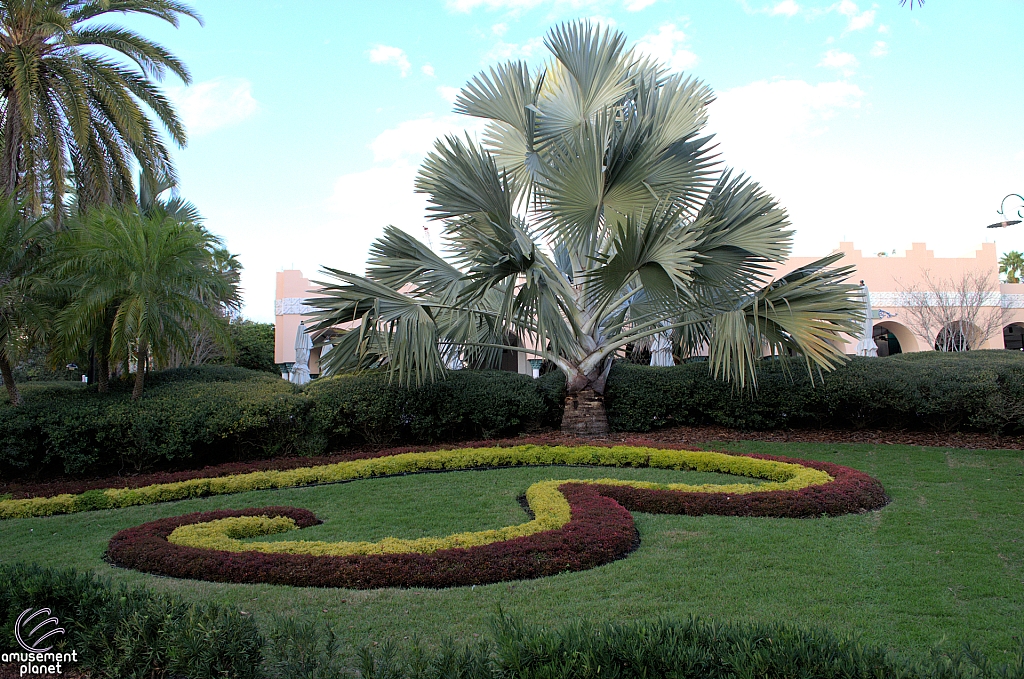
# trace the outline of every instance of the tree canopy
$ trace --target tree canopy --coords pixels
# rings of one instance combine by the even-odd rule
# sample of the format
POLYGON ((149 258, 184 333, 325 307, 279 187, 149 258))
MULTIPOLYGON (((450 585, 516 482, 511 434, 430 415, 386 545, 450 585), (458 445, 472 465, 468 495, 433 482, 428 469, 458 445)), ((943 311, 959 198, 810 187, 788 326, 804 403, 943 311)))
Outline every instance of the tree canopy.
POLYGON ((488 121, 482 142, 451 136, 438 141, 420 169, 415 188, 428 196, 430 218, 442 222, 446 258, 398 229, 390 228, 372 247, 366 276, 325 267, 324 297, 307 302, 319 309, 317 331, 350 321, 359 326, 338 339, 324 366, 330 373, 381 366, 403 382, 439 379, 454 359, 471 367, 496 366, 502 349, 515 349, 550 362, 567 376, 569 398, 600 399, 613 356, 627 346, 669 332, 684 355, 707 350, 714 373, 743 385, 754 385, 756 361, 764 354, 799 353, 810 370, 829 368, 844 359, 836 345, 840 332, 857 333, 862 304, 858 287, 844 283, 849 271, 832 256, 773 280, 772 268, 790 254, 791 233, 786 211, 755 181, 720 165, 712 139, 703 132, 713 94, 707 86, 628 49, 624 34, 583 22, 557 26, 544 38, 553 58, 536 74, 522 62, 499 65, 477 75, 461 91, 454 110, 488 121))

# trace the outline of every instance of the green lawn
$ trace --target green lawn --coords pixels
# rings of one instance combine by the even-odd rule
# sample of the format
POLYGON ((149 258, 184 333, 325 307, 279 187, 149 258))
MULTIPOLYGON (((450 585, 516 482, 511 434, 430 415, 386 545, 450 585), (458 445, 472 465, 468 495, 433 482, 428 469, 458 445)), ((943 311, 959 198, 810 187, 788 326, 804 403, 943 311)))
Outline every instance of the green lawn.
POLYGON ((309 616, 332 623, 349 645, 415 635, 429 641, 448 635, 463 639, 484 632, 497 607, 539 622, 557 624, 576 619, 597 621, 695 614, 725 620, 784 621, 862 633, 866 640, 913 652, 966 640, 995 655, 1016 645, 1012 638, 1024 634, 1024 454, 1020 451, 974 451, 902 446, 729 443, 707 448, 788 455, 839 463, 863 470, 882 481, 893 501, 886 509, 868 514, 813 520, 635 515, 641 547, 627 558, 594 570, 529 581, 449 590, 325 590, 181 581, 110 568, 100 557, 115 531, 156 518, 201 510, 285 504, 313 509, 326 523, 302 532, 306 539, 377 539, 390 535, 409 538, 499 527, 525 520, 516 498, 533 482, 544 479, 617 477, 661 481, 720 482, 733 477, 662 470, 546 467, 414 475, 311 488, 266 491, 67 516, 0 522, 0 562, 33 561, 50 565, 69 565, 192 597, 232 603, 264 620, 274 614, 309 616))

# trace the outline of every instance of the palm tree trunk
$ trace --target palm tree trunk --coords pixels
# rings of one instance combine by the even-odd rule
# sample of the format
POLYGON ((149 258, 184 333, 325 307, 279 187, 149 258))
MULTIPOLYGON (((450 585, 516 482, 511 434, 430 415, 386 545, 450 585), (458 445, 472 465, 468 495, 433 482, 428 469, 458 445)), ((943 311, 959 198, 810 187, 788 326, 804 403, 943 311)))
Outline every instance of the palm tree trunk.
POLYGON ((606 436, 609 431, 607 416, 603 395, 592 388, 588 388, 573 393, 567 394, 565 398, 565 406, 561 426, 561 432, 580 436, 606 436))
POLYGON ((95 350, 96 380, 98 393, 107 393, 109 389, 110 367, 109 354, 110 356, 110 329, 105 327, 96 339, 95 350))
POLYGON ((97 383, 97 393, 107 393, 109 389, 109 380, 110 372, 109 357, 108 353, 104 351, 99 354, 96 358, 97 373, 96 377, 97 383))
POLYGON ((138 400, 142 396, 144 385, 146 366, 148 362, 148 342, 144 339, 140 341, 137 359, 136 377, 132 395, 132 401, 138 400))
POLYGON ((11 367, 7 357, 0 351, 0 375, 8 392, 12 406, 19 406, 22 402, 20 394, 15 383, 11 367))

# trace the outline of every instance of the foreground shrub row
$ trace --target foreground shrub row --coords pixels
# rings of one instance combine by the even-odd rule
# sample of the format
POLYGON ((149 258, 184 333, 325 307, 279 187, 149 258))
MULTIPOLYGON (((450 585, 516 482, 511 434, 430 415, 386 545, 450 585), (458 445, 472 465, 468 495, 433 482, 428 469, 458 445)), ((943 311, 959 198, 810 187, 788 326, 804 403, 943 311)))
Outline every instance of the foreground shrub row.
MULTIPOLYGON (((630 511, 675 514, 806 518, 878 509, 888 501, 880 484, 866 474, 834 464, 768 457, 636 448, 527 448, 453 452, 453 460, 471 455, 492 462, 499 456, 512 465, 526 461, 579 459, 650 466, 723 471, 779 479, 775 483, 690 486, 609 480, 541 482, 532 486, 561 493, 568 508, 567 517, 553 501, 554 511, 544 511, 530 498, 538 519, 512 528, 422 541, 385 540, 379 543, 239 542, 243 538, 308 527, 320 523, 310 511, 285 506, 197 513, 157 520, 118 532, 109 543, 107 558, 116 565, 165 576, 226 582, 352 588, 465 586, 531 578, 588 569, 626 556, 635 546, 637 533, 630 511)), ((435 466, 442 453, 420 453, 412 455, 435 466)))
POLYGON ((713 488, 738 493, 762 489, 796 489, 815 483, 826 483, 830 478, 805 467, 774 462, 760 462, 751 456, 745 457, 705 451, 691 451, 669 448, 664 450, 619 446, 579 446, 575 447, 522 445, 505 447, 472 448, 391 454, 386 451, 359 459, 314 467, 302 467, 187 480, 140 487, 97 489, 78 494, 0 500, 0 519, 22 518, 142 505, 215 495, 339 482, 407 473, 525 465, 578 465, 652 467, 716 472, 769 479, 776 483, 770 486, 743 485, 713 488))
MULTIPOLYGON (((133 404, 124 384, 104 396, 72 383, 26 384, 24 390, 25 404, 21 408, 0 407, 0 476, 7 478, 136 472, 141 470, 194 468, 228 461, 260 459, 284 455, 316 455, 357 444, 427 443, 513 435, 560 423, 565 385, 563 376, 555 372, 536 379, 504 372, 456 371, 439 383, 405 389, 390 383, 385 375, 371 374, 316 380, 301 391, 272 375, 235 368, 205 367, 158 372, 147 382, 147 396, 133 404)), ((876 359, 856 359, 812 382, 799 359, 761 361, 757 394, 744 394, 709 376, 706 362, 657 369, 620 363, 610 373, 606 398, 610 425, 617 431, 646 431, 668 425, 720 425, 747 430, 810 427, 838 429, 885 428, 920 430, 969 430, 1000 434, 1024 434, 1024 356, 1021 352, 988 351, 959 354, 925 353, 876 359)))
POLYGON ((577 624, 545 629, 500 613, 493 621, 491 634, 465 645, 448 640, 430 648, 417 644, 368 646, 351 655, 341 651, 335 630, 315 623, 282 618, 263 621, 263 634, 251 616, 243 616, 233 609, 209 604, 188 604, 176 597, 154 594, 140 587, 112 586, 109 580, 65 570, 52 570, 29 566, 0 566, 0 646, 17 648, 12 632, 16 616, 26 608, 50 607, 68 631, 56 649, 77 650, 81 661, 76 668, 97 677, 291 679, 298 677, 384 679, 496 679, 503 677, 559 679, 648 679, 652 677, 724 679, 800 677, 806 679, 1020 679, 1024 678, 1024 649, 1003 656, 998 664, 969 647, 954 653, 936 651, 924 658, 910 658, 850 636, 777 624, 726 624, 698 619, 665 619, 598 626, 577 624))

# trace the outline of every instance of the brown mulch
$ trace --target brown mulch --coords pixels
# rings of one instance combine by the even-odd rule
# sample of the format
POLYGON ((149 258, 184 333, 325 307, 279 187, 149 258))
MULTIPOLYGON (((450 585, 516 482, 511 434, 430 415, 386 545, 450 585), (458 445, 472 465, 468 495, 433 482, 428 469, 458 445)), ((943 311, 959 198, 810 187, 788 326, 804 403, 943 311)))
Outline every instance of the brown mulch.
MULTIPOLYGON (((791 443, 850 443, 884 445, 906 445, 971 449, 995 449, 1024 450, 1024 437, 1002 437, 973 433, 948 433, 872 430, 844 431, 822 430, 741 431, 717 426, 677 427, 642 433, 612 433, 602 440, 635 444, 650 443, 699 444, 710 442, 752 441, 791 443)), ((227 463, 191 470, 122 475, 83 479, 63 478, 40 482, 22 481, 0 482, 0 495, 9 494, 15 498, 46 497, 64 493, 78 494, 89 490, 119 487, 141 487, 153 484, 225 476, 256 471, 283 470, 309 466, 315 466, 379 456, 386 450, 392 453, 441 449, 456 446, 515 444, 521 439, 506 439, 480 442, 460 442, 426 446, 391 447, 387 446, 364 446, 327 455, 306 457, 283 457, 266 460, 227 463)), ((531 443, 572 444, 581 442, 579 438, 557 432, 547 432, 530 438, 531 443)))

